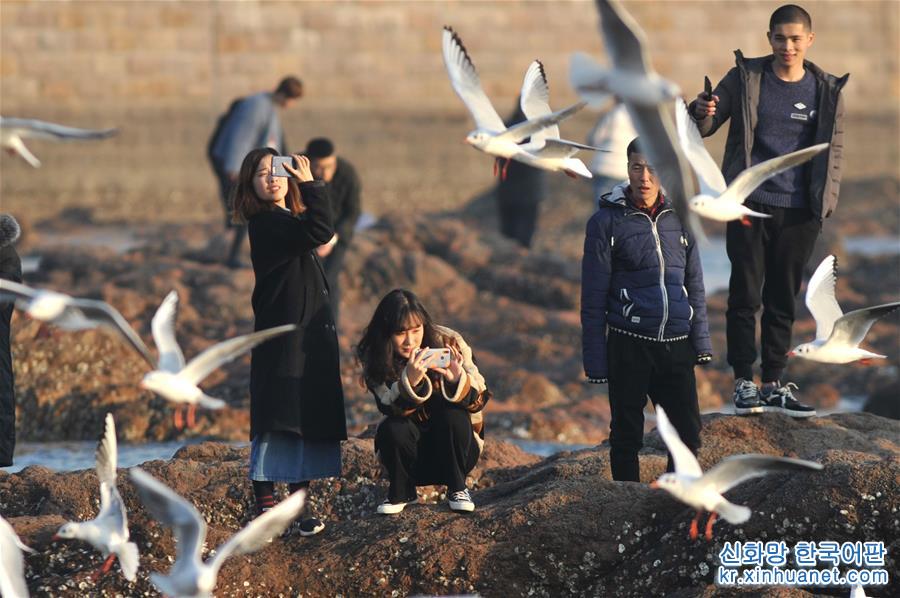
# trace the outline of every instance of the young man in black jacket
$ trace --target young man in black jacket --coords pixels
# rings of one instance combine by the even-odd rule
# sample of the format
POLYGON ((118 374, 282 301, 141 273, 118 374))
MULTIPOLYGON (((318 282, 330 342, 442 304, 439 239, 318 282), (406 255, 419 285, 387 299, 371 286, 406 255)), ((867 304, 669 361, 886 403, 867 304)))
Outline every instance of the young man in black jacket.
POLYGON ((797 5, 784 5, 771 15, 767 36, 773 53, 765 57, 746 59, 736 50, 736 66, 722 79, 710 97, 701 92, 690 107, 703 137, 711 135, 731 118, 722 169, 729 183, 743 170, 768 159, 822 142, 831 143, 829 152, 821 154, 806 164, 773 177, 751 194, 746 203, 751 209, 768 214, 771 218, 753 219, 748 227, 737 221, 727 223, 727 252, 732 265, 727 314, 728 359, 736 379, 733 397, 737 414, 777 411, 795 417, 810 417, 816 410, 797 401, 791 390, 793 383, 782 383, 802 275, 824 221, 836 207, 840 183, 843 142, 843 99, 841 93, 849 74, 837 79, 804 58, 815 38, 809 14, 797 5), (756 359, 756 313, 762 304, 761 331, 762 389, 754 384, 752 367, 756 359))

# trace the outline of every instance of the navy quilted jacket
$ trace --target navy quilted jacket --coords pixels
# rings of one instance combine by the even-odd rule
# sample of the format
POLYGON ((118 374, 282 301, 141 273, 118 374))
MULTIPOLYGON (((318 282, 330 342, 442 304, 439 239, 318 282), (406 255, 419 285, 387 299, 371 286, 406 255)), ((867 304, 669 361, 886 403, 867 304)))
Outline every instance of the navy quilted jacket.
POLYGON ((661 342, 689 338, 697 354, 711 353, 702 270, 695 240, 687 235, 667 199, 653 222, 647 214, 628 205, 624 194, 628 183, 623 183, 601 198, 600 208, 587 223, 582 268, 581 319, 584 371, 589 378, 607 378, 607 327, 640 337, 661 342))

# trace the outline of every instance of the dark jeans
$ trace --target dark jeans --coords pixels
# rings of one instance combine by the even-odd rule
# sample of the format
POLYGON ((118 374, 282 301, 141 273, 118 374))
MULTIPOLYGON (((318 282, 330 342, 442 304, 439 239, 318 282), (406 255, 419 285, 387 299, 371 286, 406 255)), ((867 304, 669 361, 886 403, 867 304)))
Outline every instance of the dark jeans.
POLYGON ((498 206, 500 229, 502 235, 516 241, 525 248, 529 248, 536 229, 539 212, 539 203, 516 199, 512 201, 501 197, 498 201, 498 206))
MULTIPOLYGON (((664 343, 641 339, 610 331, 608 336, 609 398, 611 411, 610 460, 613 480, 640 482, 638 452, 643 447, 644 409, 648 396, 655 405, 662 406, 685 445, 695 454, 701 445, 700 436, 701 425, 694 372, 696 353, 688 339, 664 343)), ((667 471, 674 471, 672 458, 669 454, 667 471)))
POLYGON ((480 453, 471 424, 469 413, 460 407, 449 406, 433 411, 428 421, 423 424, 415 423, 411 418, 392 416, 381 422, 376 432, 375 447, 381 462, 387 470, 390 484, 388 498, 391 503, 407 502, 416 497, 416 486, 436 484, 446 485, 448 493, 466 489, 466 474, 474 468, 480 453))
POLYGON ((339 284, 339 275, 342 270, 346 253, 348 246, 342 242, 338 242, 333 249, 331 253, 322 260, 323 269, 329 286, 329 299, 331 306, 335 324, 338 324, 339 311, 341 296, 339 284))
POLYGON ((11 353, 11 330, 10 326, 14 305, 10 304, 0 305, 0 467, 12 466, 16 439, 15 420, 15 393, 14 376, 11 353))
POLYGON ((225 215, 225 228, 234 230, 234 235, 226 259, 226 263, 230 266, 235 266, 239 265, 239 257, 242 246, 247 233, 247 226, 243 224, 232 223, 232 207, 230 199, 231 188, 233 184, 229 179, 225 172, 214 166, 214 170, 219 184, 220 199, 225 215))
POLYGON ((803 272, 821 229, 821 222, 806 208, 778 208, 747 201, 748 207, 759 212, 771 214, 772 218, 750 218, 751 226, 744 226, 738 221, 728 222, 726 237, 727 252, 731 263, 727 316, 727 358, 736 378, 753 379, 752 365, 757 360, 756 339, 756 314, 762 304, 762 313, 760 325, 762 380, 768 382, 779 380, 787 364, 787 353, 791 347, 791 332, 795 317, 795 302, 801 286, 803 272))

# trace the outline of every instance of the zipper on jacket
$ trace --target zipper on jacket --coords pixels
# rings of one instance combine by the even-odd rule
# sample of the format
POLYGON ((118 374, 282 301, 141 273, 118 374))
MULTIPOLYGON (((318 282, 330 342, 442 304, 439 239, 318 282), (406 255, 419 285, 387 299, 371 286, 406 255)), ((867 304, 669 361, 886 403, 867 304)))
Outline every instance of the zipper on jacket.
POLYGON ((634 213, 644 216, 650 221, 652 233, 654 237, 660 268, 660 287, 663 303, 663 315, 659 329, 657 340, 664 341, 664 331, 668 318, 668 297, 665 285, 665 264, 660 239, 657 228, 657 223, 662 215, 667 212, 671 212, 671 209, 663 209, 657 215, 655 220, 645 213, 639 211, 634 213))

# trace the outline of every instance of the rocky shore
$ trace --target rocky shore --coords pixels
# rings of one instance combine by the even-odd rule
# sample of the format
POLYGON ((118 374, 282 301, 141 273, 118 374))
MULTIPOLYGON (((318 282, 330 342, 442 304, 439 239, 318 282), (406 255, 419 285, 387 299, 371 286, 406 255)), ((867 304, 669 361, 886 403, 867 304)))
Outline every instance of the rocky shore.
MULTIPOLYGON (((868 414, 842 414, 802 421, 774 414, 748 418, 715 414, 705 416, 700 463, 705 470, 729 454, 753 452, 817 460, 826 468, 820 473, 777 475, 747 482, 727 493, 730 500, 753 509, 751 520, 740 526, 717 522, 713 542, 689 540, 688 529, 693 511, 648 485, 610 481, 607 444, 542 460, 506 443, 489 438, 484 456, 470 478, 478 508, 471 516, 450 513, 438 487, 420 488, 420 501, 395 518, 373 514, 386 489, 373 454, 371 438, 354 438, 343 445, 344 477, 312 484, 312 509, 328 523, 325 532, 315 537, 278 539, 256 554, 228 559, 218 578, 217 596, 393 596, 467 594, 491 596, 847 596, 847 588, 756 588, 748 593, 714 586, 719 551, 726 541, 782 540, 790 547, 799 541, 884 541, 891 585, 867 590, 874 596, 896 595, 900 589, 900 493, 900 422, 868 414)), ((0 473, 0 509, 25 542, 38 551, 26 558, 27 581, 33 596, 157 596, 147 577, 151 571, 168 571, 176 551, 171 532, 147 517, 124 470, 119 470, 119 487, 129 513, 132 538, 141 549, 141 568, 136 582, 128 584, 115 568, 95 584, 89 577, 103 560, 84 543, 53 542, 51 537, 63 521, 96 516, 99 486, 93 470, 57 474, 35 465, 15 474, 0 473)), ((247 450, 211 442, 181 449, 170 461, 151 461, 143 467, 190 500, 210 523, 205 556, 250 520, 253 496, 246 476, 247 450)), ((659 436, 652 431, 641 456, 643 482, 655 479, 665 468, 665 452, 659 436)))

